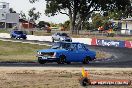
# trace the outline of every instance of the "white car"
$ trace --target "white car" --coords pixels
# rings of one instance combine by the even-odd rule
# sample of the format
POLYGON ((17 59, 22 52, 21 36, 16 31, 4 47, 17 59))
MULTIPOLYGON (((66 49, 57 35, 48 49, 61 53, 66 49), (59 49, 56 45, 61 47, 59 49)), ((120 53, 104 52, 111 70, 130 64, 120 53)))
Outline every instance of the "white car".
POLYGON ((56 33, 52 35, 52 42, 57 41, 62 42, 60 41, 72 42, 72 39, 65 33, 56 33))

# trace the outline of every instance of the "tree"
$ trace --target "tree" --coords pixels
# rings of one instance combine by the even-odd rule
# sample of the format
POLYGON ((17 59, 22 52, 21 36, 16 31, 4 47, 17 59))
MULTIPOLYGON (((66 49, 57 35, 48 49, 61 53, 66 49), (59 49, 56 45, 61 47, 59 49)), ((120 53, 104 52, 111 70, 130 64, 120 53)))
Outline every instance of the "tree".
POLYGON ((101 14, 100 13, 96 13, 95 15, 95 12, 92 16, 92 22, 94 27, 97 28, 103 25, 103 19, 101 14))
MULTIPOLYGON (((125 10, 126 5, 127 6, 130 6, 130 0, 45 0, 46 2, 46 11, 45 11, 47 15, 53 16, 59 13, 66 14, 68 17, 69 15, 70 21, 70 27, 71 31, 74 31, 75 30, 77 34, 77 30, 79 30, 81 28, 82 22, 89 18, 94 11, 109 11, 115 9, 121 10, 125 10)), ((28 0, 32 3, 39 0, 28 0)))
POLYGON ((9 11, 11 13, 15 13, 17 12, 12 9, 14 8, 10 8, 9 11))
POLYGON ((125 10, 120 10, 116 9, 112 11, 110 11, 108 12, 108 16, 111 18, 109 19, 120 20, 124 18, 127 18, 132 17, 132 6, 127 7, 129 6, 127 6, 125 10))
POLYGON ((22 10, 19 14, 20 18, 22 19, 26 19, 26 15, 22 10))
POLYGON ((69 30, 70 28, 70 21, 68 20, 66 21, 65 21, 63 25, 66 30, 69 30))
MULTIPOLYGON (((131 6, 127 6, 125 11, 124 14, 125 12, 124 17, 132 17, 132 5, 131 3, 131 6)), ((132 3, 132 1, 130 2, 132 3)))
POLYGON ((41 14, 40 12, 35 12, 36 10, 37 9, 33 7, 33 8, 29 10, 28 14, 30 18, 30 22, 31 21, 35 23, 35 21, 39 19, 41 14))
MULTIPOLYGON (((37 20, 40 18, 41 13, 39 12, 34 12, 36 11, 36 7, 35 9, 34 7, 30 9, 28 13, 28 14, 30 18, 29 19, 30 22, 34 22, 35 25, 36 23, 35 24, 36 21, 37 20)), ((32 36, 33 35, 33 31, 31 31, 32 36)))
POLYGON ((94 28, 92 22, 90 22, 87 20, 83 22, 82 27, 81 29, 84 30, 93 30, 94 28))
POLYGON ((40 28, 49 26, 47 27, 50 27, 50 24, 47 22, 43 21, 39 21, 38 26, 40 28))
POLYGON ((101 15, 100 13, 94 13, 92 16, 92 21, 94 28, 98 28, 98 27, 102 26, 106 29, 108 29, 108 27, 110 23, 109 18, 110 20, 108 13, 107 15, 105 14, 101 15))

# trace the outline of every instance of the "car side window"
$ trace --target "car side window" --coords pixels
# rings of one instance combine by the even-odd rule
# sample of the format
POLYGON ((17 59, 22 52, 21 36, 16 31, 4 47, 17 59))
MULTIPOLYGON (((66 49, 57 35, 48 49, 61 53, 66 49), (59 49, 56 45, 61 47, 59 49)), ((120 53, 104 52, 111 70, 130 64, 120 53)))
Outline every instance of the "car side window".
POLYGON ((58 33, 54 34, 57 35, 58 35, 58 33))
POLYGON ((82 44, 78 44, 77 47, 79 51, 85 51, 84 46, 83 48, 82 44))
POLYGON ((59 33, 55 34, 58 36, 61 34, 59 33))
POLYGON ((77 50, 76 44, 71 44, 70 48, 74 51, 77 50))

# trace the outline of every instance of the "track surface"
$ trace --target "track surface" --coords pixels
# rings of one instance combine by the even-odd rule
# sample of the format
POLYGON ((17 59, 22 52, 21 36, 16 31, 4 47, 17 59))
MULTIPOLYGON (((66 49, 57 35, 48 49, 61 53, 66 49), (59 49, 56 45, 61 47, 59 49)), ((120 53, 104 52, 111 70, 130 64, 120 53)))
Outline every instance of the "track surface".
MULTIPOLYGON (((93 50, 97 50, 109 53, 113 55, 114 56, 110 58, 102 61, 93 61, 86 65, 84 65, 80 63, 73 63, 69 65, 65 64, 57 65, 59 64, 53 63, 49 63, 42 65, 38 64, 37 62, 33 63, 0 63, 0 66, 5 66, 24 67, 28 66, 31 67, 83 67, 81 66, 90 67, 116 67, 114 68, 123 67, 127 67, 125 68, 130 67, 131 69, 132 65, 132 49, 124 48, 109 47, 97 46, 88 46, 89 48, 93 50)), ((47 41, 47 42, 32 41, 22 40, 18 40, 24 42, 29 42, 43 44, 47 44, 51 45, 52 43, 47 41)), ((7 39, 10 40, 12 39, 7 39)), ((16 39, 15 41, 17 41, 16 39)))

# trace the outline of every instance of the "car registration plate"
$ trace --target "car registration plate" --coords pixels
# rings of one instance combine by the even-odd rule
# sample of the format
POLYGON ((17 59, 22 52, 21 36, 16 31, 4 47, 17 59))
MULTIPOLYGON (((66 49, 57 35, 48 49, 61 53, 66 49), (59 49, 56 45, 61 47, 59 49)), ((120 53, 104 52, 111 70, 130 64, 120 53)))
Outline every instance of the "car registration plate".
POLYGON ((42 59, 47 59, 47 57, 42 57, 42 59))

